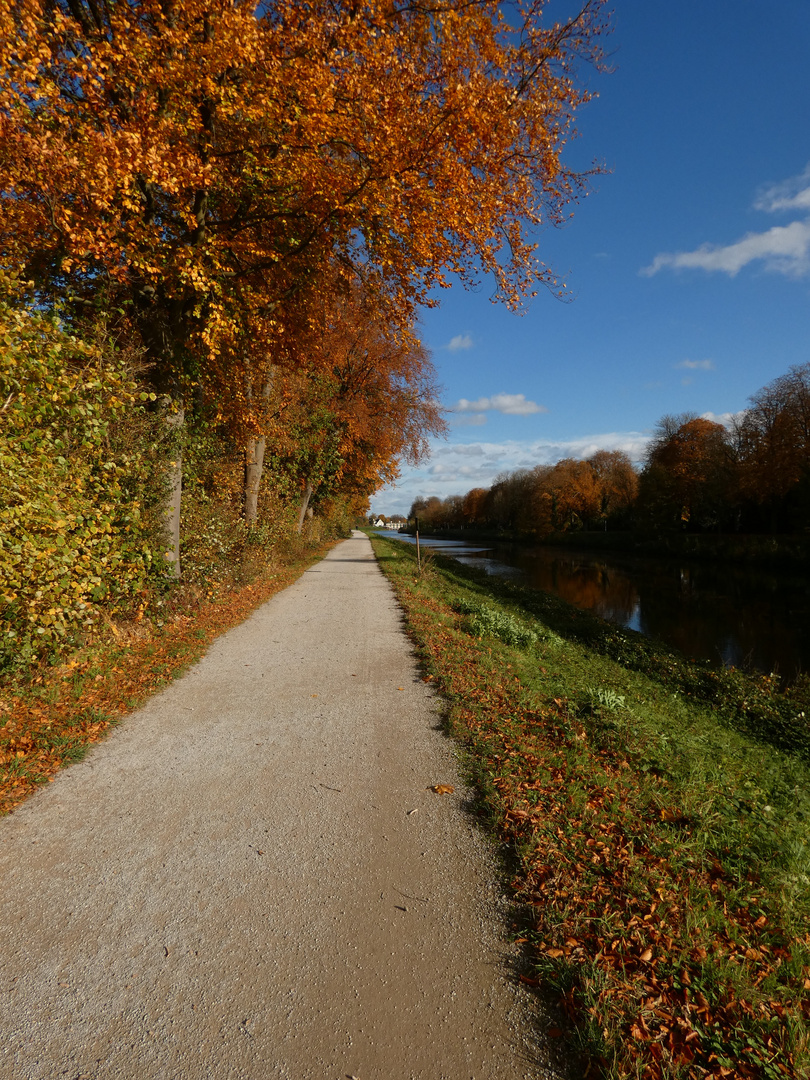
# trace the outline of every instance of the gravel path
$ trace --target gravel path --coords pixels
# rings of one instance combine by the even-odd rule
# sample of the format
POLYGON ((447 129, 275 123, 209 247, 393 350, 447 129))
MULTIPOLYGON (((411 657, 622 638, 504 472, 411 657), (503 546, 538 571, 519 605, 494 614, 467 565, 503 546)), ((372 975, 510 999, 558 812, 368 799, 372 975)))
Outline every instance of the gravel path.
POLYGON ((436 705, 415 667, 393 594, 375 563, 369 541, 357 532, 239 627, 220 638, 193 669, 125 721, 109 739, 0 824, 0 1075, 6 1080, 231 1080, 446 1080, 510 1080, 556 1076, 537 1040, 542 1023, 509 970, 510 948, 500 936, 506 910, 485 844, 465 818, 451 748, 437 729, 436 705), (456 794, 442 797, 426 789, 437 783, 456 784, 456 794))

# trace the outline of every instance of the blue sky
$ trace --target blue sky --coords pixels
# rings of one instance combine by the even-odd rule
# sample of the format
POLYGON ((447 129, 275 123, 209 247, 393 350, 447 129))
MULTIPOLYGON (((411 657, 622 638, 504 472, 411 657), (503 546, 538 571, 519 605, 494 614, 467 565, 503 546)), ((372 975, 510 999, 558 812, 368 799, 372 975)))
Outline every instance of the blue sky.
POLYGON ((639 460, 654 425, 664 415, 688 411, 717 418, 743 410, 750 395, 794 365, 810 362, 810 0, 681 0, 676 4, 644 0, 617 0, 608 46, 612 73, 585 76, 600 96, 583 110, 567 161, 580 169, 598 160, 611 171, 594 179, 592 194, 575 206, 571 224, 539 234, 540 255, 565 281, 573 299, 567 304, 542 291, 521 317, 491 303, 488 283, 475 293, 456 287, 443 293, 441 308, 424 312, 420 335, 433 354, 450 423, 449 437, 434 444, 430 459, 417 468, 403 467, 401 481, 371 499, 375 513, 406 513, 416 495, 444 497, 490 484, 499 472, 570 456, 582 458, 600 448, 622 448, 639 460))

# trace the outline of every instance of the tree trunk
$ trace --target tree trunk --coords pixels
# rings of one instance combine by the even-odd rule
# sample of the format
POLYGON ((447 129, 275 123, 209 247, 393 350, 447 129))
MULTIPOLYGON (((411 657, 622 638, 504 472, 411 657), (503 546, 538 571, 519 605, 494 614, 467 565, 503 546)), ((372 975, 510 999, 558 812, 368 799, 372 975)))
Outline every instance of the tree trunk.
POLYGON ((301 499, 297 529, 298 534, 302 533, 303 523, 306 516, 309 503, 313 490, 311 483, 307 480, 305 484, 305 489, 301 499))
POLYGON ((251 527, 256 523, 258 508, 258 499, 262 475, 266 443, 266 438, 263 436, 259 438, 251 437, 247 439, 245 451, 245 479, 244 502, 244 518, 247 525, 251 527))
MULTIPOLYGON (((263 435, 259 437, 251 436, 246 440, 245 451, 244 497, 244 520, 250 528, 256 523, 258 512, 258 500, 261 483, 266 445, 266 437, 263 435)), ((267 378, 262 388, 261 395, 263 405, 266 406, 269 401, 273 382, 272 372, 267 378)))
POLYGON ((168 464, 168 495, 164 515, 164 535, 166 543, 165 555, 171 576, 179 579, 181 575, 180 552, 180 526, 182 483, 182 458, 179 442, 175 437, 184 423, 184 409, 181 405, 171 411, 171 405, 167 402, 165 415, 166 423, 174 444, 171 448, 168 464))

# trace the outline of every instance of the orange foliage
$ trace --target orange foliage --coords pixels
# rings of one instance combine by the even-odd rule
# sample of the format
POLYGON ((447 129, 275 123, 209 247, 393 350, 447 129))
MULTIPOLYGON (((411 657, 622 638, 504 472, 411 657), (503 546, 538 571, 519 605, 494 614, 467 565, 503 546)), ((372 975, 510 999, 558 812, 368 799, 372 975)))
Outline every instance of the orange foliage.
POLYGON ((462 510, 465 523, 474 525, 481 524, 485 521, 485 504, 487 493, 487 489, 481 488, 474 488, 467 493, 464 497, 462 510))
POLYGON ((750 408, 744 415, 737 431, 741 461, 741 483, 744 494, 758 503, 775 503, 782 500, 806 478, 810 469, 810 363, 794 368, 753 395, 750 408))
POLYGON ((387 0, 352 3, 288 0, 257 6, 229 0, 140 0, 112 5, 86 0, 19 0, 0 11, 0 165, 5 180, 0 198, 0 237, 7 256, 25 265, 41 291, 120 302, 151 353, 158 383, 177 394, 182 375, 207 378, 247 401, 245 387, 227 367, 240 347, 260 343, 270 357, 285 332, 285 304, 318 281, 328 263, 393 298, 405 321, 450 270, 472 281, 480 268, 496 277, 499 298, 515 305, 538 281, 557 286, 552 273, 537 259, 528 229, 540 223, 561 223, 585 180, 561 161, 575 112, 592 95, 574 82, 574 67, 581 60, 599 62, 605 0, 588 0, 569 23, 542 26, 543 0, 503 6, 493 0, 447 0, 439 5, 393 5, 387 0))
POLYGON ((538 465, 531 469, 519 469, 499 476, 491 489, 472 488, 464 497, 450 497, 442 503, 439 499, 422 500, 421 517, 433 527, 455 527, 459 524, 492 526, 516 533, 542 535, 601 524, 631 507, 637 493, 638 479, 635 469, 626 454, 620 451, 599 451, 586 460, 563 459, 554 465, 538 465))
POLYGON ((400 460, 416 463, 427 453, 429 435, 442 434, 445 428, 440 409, 433 365, 422 344, 409 329, 392 325, 390 307, 379 297, 356 288, 332 293, 309 311, 309 323, 290 339, 277 358, 284 363, 276 370, 265 423, 276 461, 292 472, 295 484, 309 483, 316 493, 349 495, 365 498, 398 476, 400 460))
POLYGON ((594 474, 588 462, 569 459, 562 460, 554 466, 548 486, 555 500, 555 518, 553 523, 556 528, 561 530, 580 525, 585 521, 597 517, 600 506, 600 495, 594 474))
POLYGON ((622 451, 597 451, 588 460, 594 475, 600 498, 600 515, 607 517, 614 512, 626 510, 633 505, 638 493, 638 475, 626 453, 622 451))
POLYGON ((649 450, 642 485, 643 501, 649 512, 663 520, 707 527, 718 523, 732 492, 733 470, 729 433, 722 425, 702 418, 692 417, 679 422, 682 418, 664 417, 659 425, 659 431, 649 450))

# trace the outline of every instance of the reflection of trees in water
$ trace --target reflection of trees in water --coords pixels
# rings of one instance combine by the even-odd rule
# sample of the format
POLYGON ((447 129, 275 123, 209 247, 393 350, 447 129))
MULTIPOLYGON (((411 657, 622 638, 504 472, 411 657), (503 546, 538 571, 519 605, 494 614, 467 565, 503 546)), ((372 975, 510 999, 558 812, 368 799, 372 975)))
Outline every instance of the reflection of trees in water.
POLYGON ((632 619, 638 603, 638 591, 634 582, 620 569, 601 562, 580 562, 574 558, 557 557, 547 560, 528 559, 521 562, 521 567, 527 575, 530 584, 539 589, 553 593, 577 607, 594 611, 602 617, 624 624, 632 619))
POLYGON ((639 580, 642 632, 669 642, 687 655, 741 667, 751 667, 765 671, 777 670, 790 679, 807 666, 810 655, 806 634, 810 613, 806 586, 773 575, 747 574, 703 566, 687 567, 672 566, 664 572, 643 574, 639 580))
POLYGON ((496 558, 520 567, 531 586, 555 594, 572 604, 666 642, 688 656, 767 672, 777 671, 790 680, 797 672, 810 670, 810 582, 773 573, 738 571, 702 564, 688 565, 650 560, 622 560, 615 563, 586 554, 560 553, 543 548, 520 552, 501 550, 492 553, 496 558))

